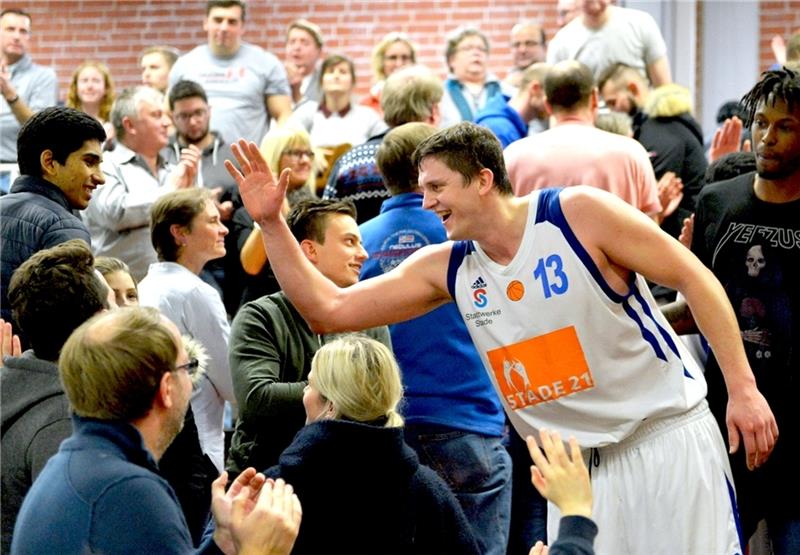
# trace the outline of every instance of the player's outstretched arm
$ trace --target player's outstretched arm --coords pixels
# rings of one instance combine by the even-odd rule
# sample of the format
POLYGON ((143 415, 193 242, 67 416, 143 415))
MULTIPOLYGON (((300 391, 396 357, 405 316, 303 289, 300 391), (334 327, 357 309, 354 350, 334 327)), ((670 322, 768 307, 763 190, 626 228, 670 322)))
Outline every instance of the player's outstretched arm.
POLYGON ((420 249, 391 272, 346 288, 340 288, 324 276, 307 260, 280 212, 290 175, 289 170, 284 170, 277 181, 255 143, 243 141, 232 145, 232 150, 240 166, 241 172, 228 160, 225 166, 238 184, 244 205, 254 220, 260 224, 262 236, 274 272, 283 290, 314 331, 320 333, 361 330, 379 325, 405 320, 427 312, 449 300, 446 281, 451 245, 446 243, 420 249))

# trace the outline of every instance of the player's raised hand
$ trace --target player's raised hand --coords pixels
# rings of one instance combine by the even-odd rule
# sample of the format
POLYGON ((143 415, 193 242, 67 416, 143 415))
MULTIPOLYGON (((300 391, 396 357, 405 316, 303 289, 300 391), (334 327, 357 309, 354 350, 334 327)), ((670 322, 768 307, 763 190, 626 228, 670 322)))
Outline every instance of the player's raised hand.
POLYGON ((240 172, 229 159, 225 161, 226 168, 237 183, 245 207, 251 217, 263 227, 269 224, 271 220, 277 220, 281 214, 281 209, 290 177, 291 170, 287 168, 282 172, 277 182, 256 144, 242 139, 237 143, 231 145, 232 151, 241 168, 240 172))

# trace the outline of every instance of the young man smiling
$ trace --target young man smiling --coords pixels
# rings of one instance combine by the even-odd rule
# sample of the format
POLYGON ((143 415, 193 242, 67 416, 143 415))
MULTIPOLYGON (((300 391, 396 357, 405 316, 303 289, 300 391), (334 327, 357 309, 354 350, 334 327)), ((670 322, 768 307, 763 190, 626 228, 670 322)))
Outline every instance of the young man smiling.
MULTIPOLYGON (((229 452, 228 469, 232 474, 237 474, 249 466, 267 468, 277 463, 279 456, 306 422, 302 399, 314 353, 331 337, 314 333, 282 291, 255 300, 243 306, 233 320, 229 346, 232 378, 240 413, 229 452)), ((362 244, 354 207, 350 202, 310 199, 298 203, 288 215, 293 241, 303 253, 303 258, 313 265, 319 273, 336 286, 345 288, 357 283, 362 266, 368 255, 362 244)), ((391 347, 388 328, 382 325, 365 333, 391 347)))
POLYGON ((104 129, 98 121, 84 113, 70 108, 53 107, 37 112, 21 128, 17 141, 18 162, 21 175, 12 185, 10 194, 0 197, 0 228, 2 232, 0 259, 2 263, 1 297, 2 318, 8 322, 13 321, 7 299, 7 290, 13 272, 34 253, 75 238, 90 242, 89 232, 73 211, 86 209, 95 189, 106 181, 100 167, 102 160, 102 144, 106 137, 104 129))
MULTIPOLYGON (((288 180, 288 171, 276 182, 254 143, 241 142, 233 148, 243 172, 227 167, 237 179, 245 206, 258 223, 278 281, 312 330, 325 333, 403 321, 454 300, 511 422, 523 437, 545 428, 576 437, 582 448, 592 452, 595 507, 599 530, 597 552, 636 553, 664 552, 695 553, 741 552, 724 441, 705 401, 706 387, 702 372, 660 315, 646 284, 645 277, 683 292, 723 367, 730 400, 727 420, 731 450, 736 451, 743 439, 749 466, 760 466, 770 455, 778 432, 772 412, 757 388, 738 335, 736 320, 720 284, 700 262, 645 215, 609 193, 585 186, 542 190, 521 198, 513 197, 499 144, 487 129, 462 122, 429 137, 414 151, 424 207, 439 213, 451 242, 424 247, 383 275, 341 289, 322 276, 304 259, 279 212, 288 180)), ((550 506, 550 534, 554 535, 559 512, 550 506)))

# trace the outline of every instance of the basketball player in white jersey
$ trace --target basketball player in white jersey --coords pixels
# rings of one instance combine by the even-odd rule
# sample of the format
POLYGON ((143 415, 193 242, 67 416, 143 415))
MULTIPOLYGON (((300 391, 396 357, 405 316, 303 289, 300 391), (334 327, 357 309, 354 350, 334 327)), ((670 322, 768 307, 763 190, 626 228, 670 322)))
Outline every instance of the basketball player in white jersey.
MULTIPOLYGON (((438 132, 420 145, 414 155, 426 207, 440 215, 451 242, 420 249, 393 271, 342 290, 325 278, 303 257, 280 212, 289 174, 285 171, 276 183, 256 145, 242 141, 232 149, 243 170, 226 165, 239 184, 245 206, 259 225, 277 277, 287 295, 317 333, 362 329, 408 319, 455 300, 511 420, 523 438, 544 427, 578 439, 592 465, 594 511, 599 528, 597 553, 740 553, 744 550, 737 529, 734 492, 721 434, 705 403, 706 385, 701 370, 675 336, 650 295, 644 278, 680 291, 685 296, 700 327, 721 363, 728 389, 728 436, 731 452, 743 443, 751 469, 767 460, 779 435, 772 412, 757 388, 742 346, 734 313, 719 282, 686 248, 661 230, 648 217, 608 193, 584 186, 538 192, 523 198, 513 197, 499 144, 489 131, 466 122, 438 132)), ((552 504, 549 516, 551 538, 559 515, 552 504)))

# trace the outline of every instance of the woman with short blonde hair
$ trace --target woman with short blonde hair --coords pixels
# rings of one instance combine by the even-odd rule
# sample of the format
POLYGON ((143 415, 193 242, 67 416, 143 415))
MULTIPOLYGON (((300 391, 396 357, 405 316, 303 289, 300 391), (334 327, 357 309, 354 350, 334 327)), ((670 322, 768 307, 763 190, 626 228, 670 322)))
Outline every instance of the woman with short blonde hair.
POLYGON ((420 464, 417 454, 404 442, 403 419, 399 413, 403 392, 399 368, 390 350, 379 342, 360 334, 351 334, 338 337, 323 345, 315 354, 303 396, 306 424, 279 458, 279 464, 265 471, 266 477, 290 480, 303 504, 303 523, 292 553, 477 553, 479 549, 462 509, 446 484, 433 470, 420 464))

